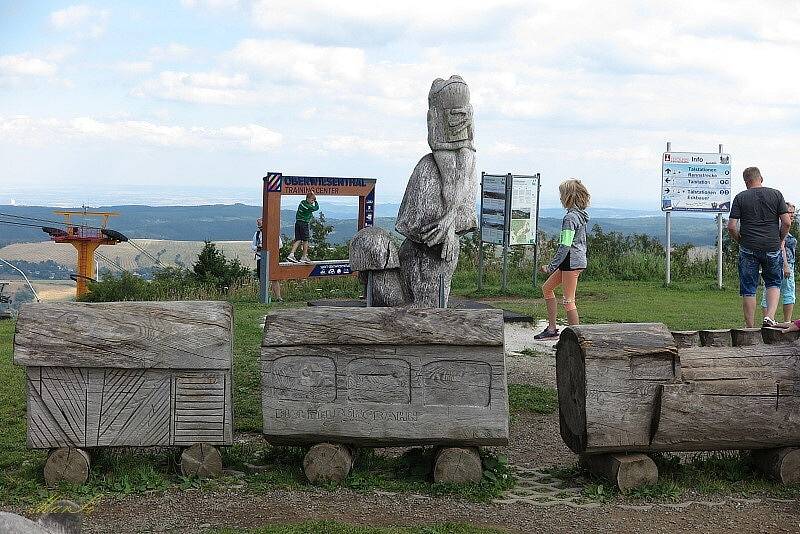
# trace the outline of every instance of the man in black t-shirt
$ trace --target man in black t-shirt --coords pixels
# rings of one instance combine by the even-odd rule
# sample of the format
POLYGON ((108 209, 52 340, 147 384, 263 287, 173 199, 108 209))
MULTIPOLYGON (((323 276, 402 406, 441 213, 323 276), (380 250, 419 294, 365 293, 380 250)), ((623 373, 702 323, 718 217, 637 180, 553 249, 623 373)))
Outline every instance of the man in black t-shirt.
POLYGON ((743 176, 747 189, 737 194, 732 203, 728 224, 729 235, 740 244, 738 264, 740 283, 740 294, 743 299, 743 309, 746 326, 753 327, 755 322, 756 292, 759 282, 759 267, 764 280, 766 289, 767 307, 763 322, 763 326, 775 326, 774 317, 778 302, 783 275, 782 243, 790 228, 791 220, 782 193, 777 190, 763 186, 763 179, 758 168, 750 167, 744 170, 743 176))

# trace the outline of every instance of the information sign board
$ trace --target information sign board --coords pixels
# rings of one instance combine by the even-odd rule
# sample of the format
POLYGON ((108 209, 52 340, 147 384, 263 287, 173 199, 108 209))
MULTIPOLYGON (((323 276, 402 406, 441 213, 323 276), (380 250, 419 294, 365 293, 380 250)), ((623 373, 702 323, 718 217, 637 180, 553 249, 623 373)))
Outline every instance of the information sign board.
POLYGON ((729 212, 731 203, 731 166, 729 154, 717 153, 665 152, 662 157, 662 211, 729 212))
POLYGON ((509 245, 529 245, 536 244, 539 183, 539 174, 532 176, 521 176, 513 175, 512 180, 511 209, 510 216, 509 245))
POLYGON ((504 241, 506 225, 506 204, 507 200, 506 189, 507 175, 492 175, 484 174, 482 178, 481 219, 481 242, 503 245, 504 241))

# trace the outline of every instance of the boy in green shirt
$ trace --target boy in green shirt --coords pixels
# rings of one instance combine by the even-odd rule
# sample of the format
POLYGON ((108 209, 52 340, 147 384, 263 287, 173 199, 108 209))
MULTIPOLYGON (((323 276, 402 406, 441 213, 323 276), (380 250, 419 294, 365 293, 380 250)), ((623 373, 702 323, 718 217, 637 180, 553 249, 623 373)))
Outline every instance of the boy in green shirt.
POLYGON ((295 227, 295 239, 292 244, 291 251, 286 260, 293 263, 303 262, 304 263, 312 263, 308 256, 308 242, 310 238, 310 223, 313 218, 313 212, 319 209, 316 197, 313 192, 309 192, 306 196, 305 200, 301 201, 297 209, 295 227), (303 255, 300 260, 296 259, 295 254, 297 247, 302 242, 303 251, 303 255))

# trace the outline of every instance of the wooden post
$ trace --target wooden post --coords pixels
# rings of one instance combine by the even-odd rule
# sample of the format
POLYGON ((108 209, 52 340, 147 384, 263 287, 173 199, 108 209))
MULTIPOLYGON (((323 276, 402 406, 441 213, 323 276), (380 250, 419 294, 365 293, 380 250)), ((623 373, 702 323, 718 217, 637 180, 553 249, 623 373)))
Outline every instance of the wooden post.
POLYGON ((726 329, 719 329, 717 330, 702 330, 699 332, 700 336, 701 345, 705 347, 728 347, 732 346, 732 340, 731 331, 726 329))
POLYGON ((212 445, 205 443, 197 443, 185 449, 181 455, 181 471, 184 476, 198 477, 203 478, 222 475, 222 461, 220 452, 212 445))
POLYGON ((57 449, 50 453, 45 464, 44 471, 44 477, 48 486, 56 486, 61 482, 68 482, 74 484, 83 484, 87 482, 90 470, 90 459, 88 453, 82 449, 69 447, 64 447, 57 449))
POLYGON ((794 447, 784 447, 784 448, 753 450, 752 457, 757 468, 771 478, 783 484, 789 484, 800 483, 800 448, 794 447))
POLYGON ((739 328, 731 330, 732 342, 733 346, 751 346, 763 344, 762 336, 760 328, 739 328))
POLYGON ((346 479, 353 466, 353 454, 346 445, 335 443, 320 443, 311 447, 304 458, 303 464, 305 475, 312 484, 317 485, 332 482, 339 484, 346 479))
POLYGON ((594 454, 581 456, 581 462, 589 471, 598 476, 605 478, 613 483, 623 492, 642 486, 655 484, 658 480, 658 470, 656 464, 649 456, 639 453, 629 454, 617 453, 609 454, 594 454))
POLYGON ((672 335, 677 345, 678 349, 691 347, 700 346, 700 339, 698 331, 694 330, 695 331, 672 331, 672 335))
POLYGON ((458 484, 473 483, 478 483, 482 478, 483 471, 481 458, 477 448, 442 448, 437 452, 434 464, 434 469, 433 473, 434 481, 438 483, 454 483, 458 484))
POLYGON ((763 327, 761 331, 763 341, 767 344, 786 343, 797 341, 800 337, 800 332, 796 331, 783 334, 782 329, 770 327, 763 327))

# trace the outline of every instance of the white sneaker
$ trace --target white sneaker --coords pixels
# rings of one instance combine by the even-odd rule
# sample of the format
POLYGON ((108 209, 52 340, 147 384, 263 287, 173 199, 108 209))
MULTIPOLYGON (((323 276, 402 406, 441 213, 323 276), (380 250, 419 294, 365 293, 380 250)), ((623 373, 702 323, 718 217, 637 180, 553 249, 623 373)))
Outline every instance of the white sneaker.
POLYGON ((303 256, 300 261, 300 262, 305 263, 312 263, 312 262, 308 256, 303 256))
POLYGON ((287 256, 286 260, 289 262, 294 263, 298 263, 298 261, 293 253, 291 253, 287 256))
POLYGON ((765 316, 763 319, 763 324, 762 322, 763 327, 775 327, 777 323, 776 322, 775 320, 769 317, 765 316))

